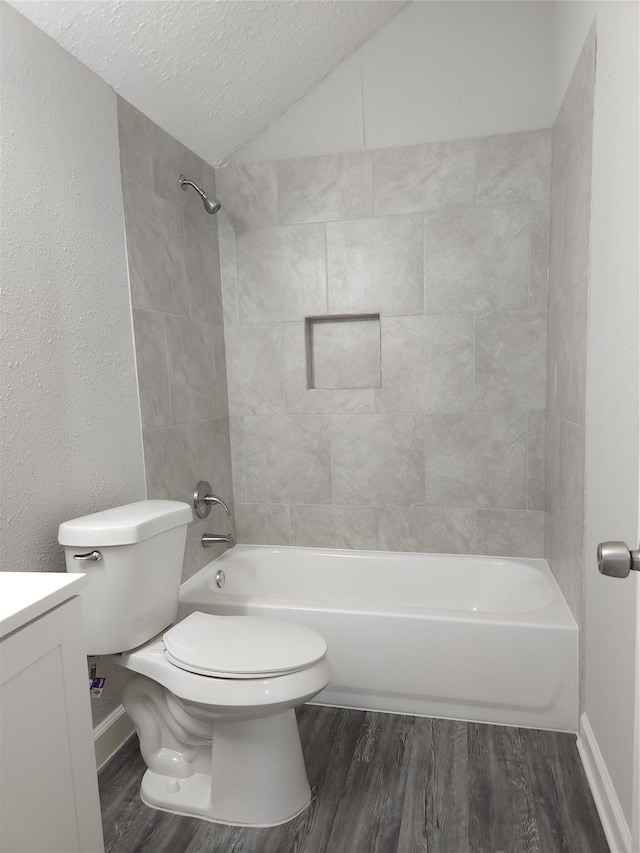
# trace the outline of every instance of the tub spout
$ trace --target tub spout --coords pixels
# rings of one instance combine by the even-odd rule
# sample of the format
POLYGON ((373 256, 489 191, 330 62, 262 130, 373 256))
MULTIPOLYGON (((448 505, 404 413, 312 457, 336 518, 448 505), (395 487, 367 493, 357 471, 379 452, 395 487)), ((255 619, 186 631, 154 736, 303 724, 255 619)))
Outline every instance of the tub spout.
POLYGON ((236 543, 235 538, 230 534, 209 534, 205 533, 202 537, 202 547, 211 547, 218 543, 225 543, 230 547, 234 547, 236 543))

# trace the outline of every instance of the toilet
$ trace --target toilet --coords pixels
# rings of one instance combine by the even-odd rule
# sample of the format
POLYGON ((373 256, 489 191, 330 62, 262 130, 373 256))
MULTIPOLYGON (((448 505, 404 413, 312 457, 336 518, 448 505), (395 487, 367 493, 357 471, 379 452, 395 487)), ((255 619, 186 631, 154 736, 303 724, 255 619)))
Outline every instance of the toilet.
POLYGON ((213 615, 196 612, 175 624, 187 528, 193 513, 185 502, 150 500, 102 511, 60 524, 58 539, 65 550, 67 572, 86 572, 88 585, 82 594, 88 655, 108 655, 132 674, 123 693, 123 703, 138 732, 141 753, 147 767, 141 786, 141 799, 151 807, 221 823, 246 826, 271 826, 286 822, 305 810, 311 797, 294 709, 320 692, 331 679, 324 638, 304 626, 258 617, 213 615))

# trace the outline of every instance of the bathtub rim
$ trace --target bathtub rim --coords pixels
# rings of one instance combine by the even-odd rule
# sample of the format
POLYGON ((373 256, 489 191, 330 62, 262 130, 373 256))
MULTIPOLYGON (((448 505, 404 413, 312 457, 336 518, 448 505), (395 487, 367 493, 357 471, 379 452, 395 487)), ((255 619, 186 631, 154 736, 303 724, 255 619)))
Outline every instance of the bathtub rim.
POLYGON ((222 600, 231 605, 249 601, 255 603, 267 601, 273 606, 286 609, 295 606, 299 608, 306 602, 308 608, 320 611, 337 609, 344 613, 390 615, 394 613, 411 618, 425 617, 448 621, 465 621, 469 619, 496 624, 554 626, 571 630, 577 629, 578 625, 545 558, 533 558, 420 552, 322 548, 286 545, 258 545, 241 543, 218 556, 181 584, 179 602, 193 604, 197 602, 191 596, 195 591, 204 589, 215 600, 222 600), (428 607, 391 604, 387 605, 369 602, 357 603, 307 597, 290 598, 226 594, 217 594, 207 581, 212 581, 224 562, 232 559, 237 548, 242 553, 256 552, 303 551, 325 556, 338 555, 354 558, 359 556, 400 558, 409 557, 507 561, 526 566, 543 573, 553 592, 551 600, 541 608, 527 611, 515 610, 494 611, 428 607))

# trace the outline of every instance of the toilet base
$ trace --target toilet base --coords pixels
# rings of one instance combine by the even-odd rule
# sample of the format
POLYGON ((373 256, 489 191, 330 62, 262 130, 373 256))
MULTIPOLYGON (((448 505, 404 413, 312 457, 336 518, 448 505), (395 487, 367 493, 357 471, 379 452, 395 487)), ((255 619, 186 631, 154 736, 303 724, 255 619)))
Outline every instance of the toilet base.
POLYGON ((126 655, 125 664, 132 674, 123 691, 123 704, 138 733, 141 754, 147 768, 141 787, 141 799, 150 807, 230 825, 262 827, 278 825, 294 818, 308 806, 311 796, 294 708, 317 694, 330 680, 326 659, 307 669, 273 678, 239 680, 210 678, 186 672, 167 663, 158 644, 149 644, 126 655), (160 678, 180 687, 180 695, 160 682, 160 678), (140 673, 143 667, 159 679, 140 673))
MULTIPOLYGON (((197 772, 183 779, 147 770, 142 780, 141 799, 150 807, 230 825, 261 827, 278 825, 294 818, 308 806, 311 797, 294 710, 290 709, 272 716, 246 720, 215 720, 212 725, 212 736, 208 751, 210 758, 210 772, 197 772)), ((195 764, 203 764, 202 757, 195 764)))
POLYGON ((295 712, 289 708, 267 716, 234 718, 220 715, 217 710, 176 700, 159 685, 137 674, 124 689, 124 704, 138 731, 141 753, 148 768, 142 780, 141 799, 150 807, 230 825, 262 827, 278 825, 292 819, 308 806, 311 794, 306 772, 295 712))
POLYGON ((225 819, 221 814, 210 815, 207 806, 210 795, 210 778, 202 774, 197 774, 186 780, 181 780, 181 789, 174 794, 167 789, 174 781, 147 770, 143 778, 140 793, 141 799, 147 806, 175 814, 198 818, 220 824, 261 828, 272 827, 286 823, 305 811, 310 802, 311 796, 310 792, 303 805, 289 815, 270 821, 261 820, 260 822, 252 821, 242 822, 238 820, 225 819))

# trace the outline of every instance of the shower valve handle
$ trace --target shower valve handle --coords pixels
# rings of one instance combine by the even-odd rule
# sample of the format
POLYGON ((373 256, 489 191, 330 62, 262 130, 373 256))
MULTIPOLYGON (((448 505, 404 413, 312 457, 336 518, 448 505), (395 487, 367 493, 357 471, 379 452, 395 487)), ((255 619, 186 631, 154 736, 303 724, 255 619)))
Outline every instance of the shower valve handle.
POLYGON ((207 481, 200 481, 197 486, 193 498, 193 504, 196 514, 200 518, 205 518, 209 516, 212 505, 218 505, 222 506, 228 516, 231 516, 231 512, 228 506, 223 499, 218 496, 213 494, 211 486, 207 481))

